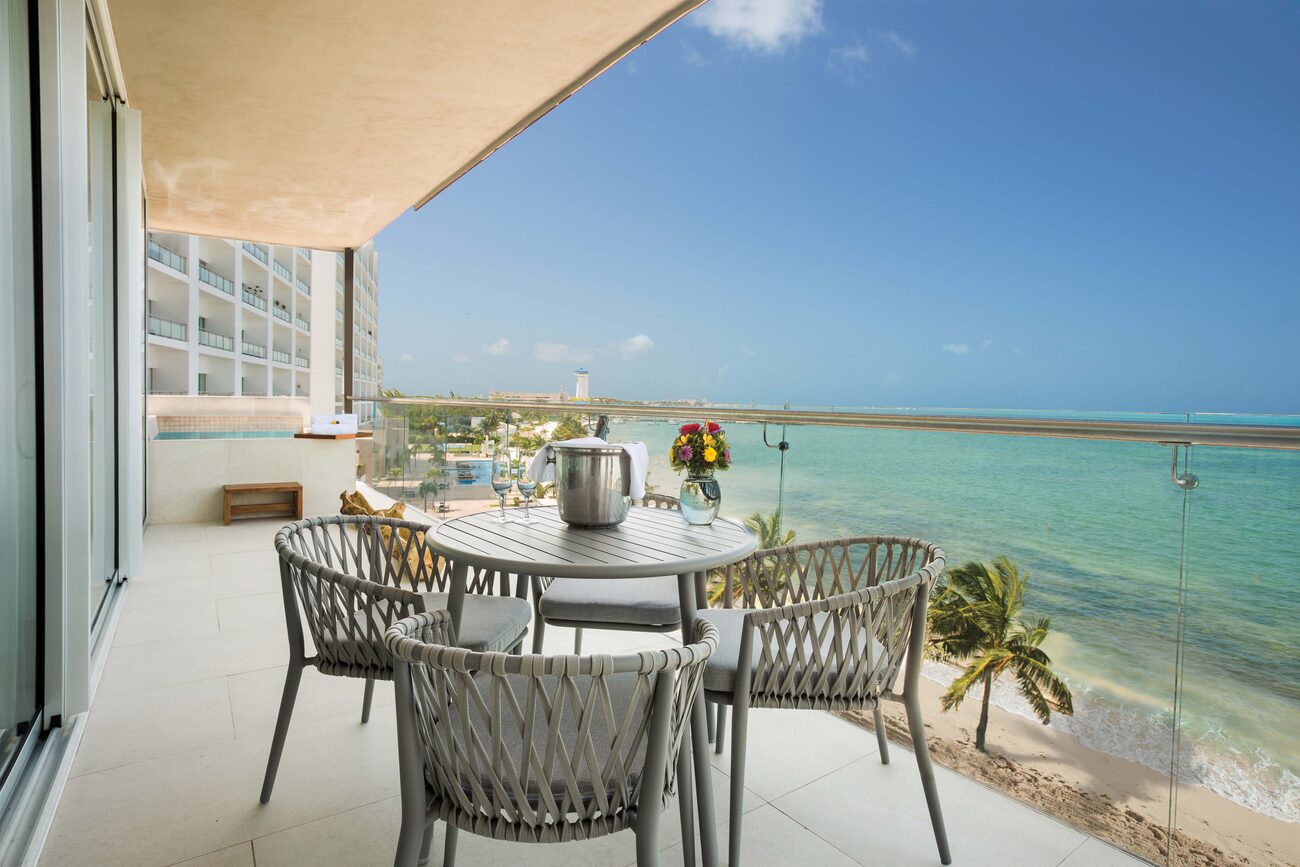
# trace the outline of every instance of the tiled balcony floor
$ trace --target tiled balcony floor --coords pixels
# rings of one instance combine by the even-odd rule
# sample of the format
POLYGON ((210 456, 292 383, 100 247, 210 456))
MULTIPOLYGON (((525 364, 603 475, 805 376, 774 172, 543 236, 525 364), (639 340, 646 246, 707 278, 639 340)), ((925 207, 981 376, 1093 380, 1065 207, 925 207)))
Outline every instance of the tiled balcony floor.
MULTIPOLYGON (((359 724, 363 682, 305 672, 272 803, 261 806, 258 796, 283 681, 286 644, 276 559, 270 545, 279 520, 220 525, 158 525, 146 531, 144 574, 130 585, 81 745, 42 856, 41 865, 201 865, 211 867, 391 864, 399 819, 392 685, 378 683, 371 723, 359 724)), ((897 746, 888 767, 878 762, 874 736, 825 713, 757 710, 752 713, 744 856, 748 865, 938 865, 916 766, 907 751, 897 746)), ((937 770, 956 865, 1116 865, 1143 863, 952 772, 937 770)), ((627 832, 594 842, 528 847, 461 835, 460 865, 623 865, 635 862, 633 836, 627 832)), ((591 632, 584 641, 588 651, 632 650, 666 639, 634 633, 591 632)), ((713 778, 718 818, 726 824, 728 761, 715 756, 713 778)), ((680 828, 671 809, 663 830, 664 864, 680 863, 680 828)), ((572 647, 570 631, 549 627, 547 649, 558 652, 572 647)), ((441 829, 431 863, 440 864, 441 829)))

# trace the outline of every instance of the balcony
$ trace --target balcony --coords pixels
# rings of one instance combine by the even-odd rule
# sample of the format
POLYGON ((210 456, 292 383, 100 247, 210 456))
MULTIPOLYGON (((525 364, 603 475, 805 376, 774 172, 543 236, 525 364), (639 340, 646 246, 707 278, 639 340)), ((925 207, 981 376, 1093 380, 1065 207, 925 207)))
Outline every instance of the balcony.
POLYGON ((300 316, 296 316, 294 321, 298 328, 304 331, 310 331, 310 324, 308 320, 300 316))
POLYGON ((241 350, 242 354, 250 357, 264 359, 267 357, 267 350, 266 346, 245 340, 241 340, 241 350))
POLYGON ((187 273, 187 261, 186 257, 150 238, 147 243, 147 249, 148 257, 174 270, 183 274, 187 273))
POLYGON ((156 316, 150 315, 147 319, 147 330, 149 334, 184 342, 186 340, 187 326, 182 323, 156 316))
POLYGON ((288 365, 292 363, 291 357, 289 353, 284 351, 272 348, 271 355, 272 361, 288 365))
POLYGON ((216 332, 200 328, 198 332, 198 342, 200 345, 229 352, 234 352, 234 341, 233 337, 216 332))
POLYGON ((268 308, 267 301, 252 290, 247 288, 242 288, 242 298, 245 303, 258 309, 265 312, 268 308))
POLYGON ((305 295, 310 296, 310 287, 305 281, 295 277, 294 284, 297 289, 305 295))
POLYGON ((292 272, 278 261, 271 261, 273 272, 287 283, 291 283, 293 279, 292 272))
POLYGON ((295 362, 298 367, 307 368, 310 366, 310 358, 300 355, 295 355, 295 362))
POLYGON ((297 254, 303 258, 306 262, 310 263, 311 259, 311 250, 303 247, 297 247, 296 250, 297 254))
POLYGON ((287 323, 291 323, 293 318, 287 309, 277 306, 273 306, 269 309, 273 316, 287 323))
POLYGON ((199 266, 199 280, 204 283, 226 294, 233 296, 234 292, 234 286, 233 281, 209 269, 208 265, 200 259, 199 266))
POLYGON ((266 248, 262 246, 245 240, 242 244, 242 249, 264 265, 268 264, 269 260, 268 252, 266 248))

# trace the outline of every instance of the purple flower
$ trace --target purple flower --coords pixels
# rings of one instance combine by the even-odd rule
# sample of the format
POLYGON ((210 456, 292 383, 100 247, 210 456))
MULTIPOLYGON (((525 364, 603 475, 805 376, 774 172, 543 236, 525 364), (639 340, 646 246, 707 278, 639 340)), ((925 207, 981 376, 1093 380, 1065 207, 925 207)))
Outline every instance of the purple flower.
POLYGON ((731 461, 731 457, 730 450, 728 449, 724 451, 724 458, 725 462, 730 463, 731 461))
POLYGON ((680 461, 687 462, 691 460, 693 456, 693 450, 691 446, 687 445, 682 445, 678 450, 678 458, 680 461))

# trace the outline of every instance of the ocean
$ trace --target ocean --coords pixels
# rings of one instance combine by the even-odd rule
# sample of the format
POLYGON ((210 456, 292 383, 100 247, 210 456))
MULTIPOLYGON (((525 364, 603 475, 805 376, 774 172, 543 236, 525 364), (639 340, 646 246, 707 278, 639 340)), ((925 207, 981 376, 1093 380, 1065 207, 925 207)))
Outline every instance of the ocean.
MULTIPOLYGON (((1024 614, 1052 618, 1046 648, 1074 693, 1075 716, 1055 716, 1052 724, 1090 747, 1168 773, 1171 764, 1179 568, 1183 545, 1183 492, 1170 481, 1170 449, 1158 445, 932 432, 802 427, 787 429, 783 519, 801 541, 871 533, 912 535, 938 543, 954 564, 1006 554, 1031 574, 1024 614)), ((1199 784, 1250 809, 1290 822, 1300 822, 1300 452, 1202 447, 1192 449, 1191 466, 1201 485, 1188 493, 1182 716, 1178 781, 1199 784)), ((779 451, 765 447, 761 425, 729 424, 733 467, 720 475, 725 516, 775 511, 780 483, 779 451)), ((681 481, 665 458, 677 426, 664 422, 615 422, 610 439, 646 442, 652 457, 649 483, 660 493, 675 493, 681 481)), ((1006 710, 1033 717, 1008 682, 993 697, 1006 710)), ((927 676, 943 679, 943 669, 927 665, 927 676)), ((1213 421, 1247 423, 1258 419, 1219 417, 1213 421)), ((769 443, 780 440, 780 428, 768 429, 769 443)))

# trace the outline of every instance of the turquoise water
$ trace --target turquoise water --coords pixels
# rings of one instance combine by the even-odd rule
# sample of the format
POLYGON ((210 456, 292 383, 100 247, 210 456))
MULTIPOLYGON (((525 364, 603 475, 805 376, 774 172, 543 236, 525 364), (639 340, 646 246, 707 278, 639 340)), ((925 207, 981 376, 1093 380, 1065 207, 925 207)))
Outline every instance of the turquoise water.
MULTIPOLYGON (((785 522, 804 540, 868 533, 907 534, 935 541, 955 563, 1007 554, 1032 574, 1026 613, 1053 619, 1048 650, 1075 693, 1076 715, 1052 722, 1091 747, 1168 772, 1170 767, 1178 576, 1184 493, 1170 481, 1170 450, 1156 445, 925 432, 802 427, 789 429, 784 502, 785 522)), ((1300 453, 1197 447, 1190 461, 1202 484, 1189 494, 1182 733, 1178 770, 1180 781, 1199 783, 1249 808, 1297 823, 1300 813, 1300 453)), ((763 446, 761 425, 729 425, 734 468, 721 475, 725 514, 740 516, 777 507, 779 452, 763 446)), ((652 456, 650 482, 660 492, 675 492, 680 482, 664 457, 676 427, 652 422, 615 424, 611 439, 646 441, 652 456)), ((1008 709, 1029 716, 1010 690, 994 698, 1008 709)))
POLYGON ((294 436, 294 431, 164 431, 157 434, 156 438, 160 440, 228 439, 290 438, 294 436))

